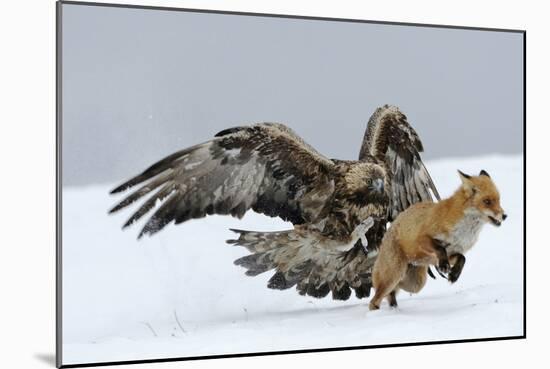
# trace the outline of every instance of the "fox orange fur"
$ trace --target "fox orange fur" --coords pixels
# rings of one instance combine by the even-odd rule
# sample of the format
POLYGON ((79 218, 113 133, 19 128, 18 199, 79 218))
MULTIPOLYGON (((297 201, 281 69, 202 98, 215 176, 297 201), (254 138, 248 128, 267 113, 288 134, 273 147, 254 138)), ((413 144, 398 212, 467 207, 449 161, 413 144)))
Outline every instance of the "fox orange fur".
POLYGON ((378 309, 385 296, 392 307, 397 306, 396 293, 401 289, 416 294, 425 286, 429 264, 436 266, 439 271, 448 275, 448 280, 453 283, 458 279, 465 262, 464 254, 475 244, 482 226, 486 223, 491 223, 498 227, 507 217, 500 205, 500 195, 495 185, 487 172, 482 170, 478 176, 469 176, 459 171, 462 184, 451 197, 437 203, 423 202, 412 205, 398 216, 384 236, 377 259, 374 266, 372 278, 376 293, 369 305, 370 310, 378 309))

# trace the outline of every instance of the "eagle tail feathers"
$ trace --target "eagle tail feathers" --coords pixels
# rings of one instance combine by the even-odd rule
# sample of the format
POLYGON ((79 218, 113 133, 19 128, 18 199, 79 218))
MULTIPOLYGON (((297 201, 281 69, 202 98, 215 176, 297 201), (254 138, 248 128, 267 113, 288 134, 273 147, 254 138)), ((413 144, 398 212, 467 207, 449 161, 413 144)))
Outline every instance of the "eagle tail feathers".
POLYGON ((319 240, 312 236, 305 236, 294 230, 289 230, 273 232, 260 232, 230 229, 239 235, 238 239, 226 240, 227 243, 246 248, 251 253, 235 260, 234 264, 245 268, 247 276, 255 276, 271 270, 275 271, 268 283, 268 288, 281 290, 285 290, 296 286, 297 291, 302 295, 306 295, 317 298, 322 298, 331 293, 334 300, 347 300, 350 296, 353 288, 358 298, 367 297, 370 293, 370 276, 358 275, 351 273, 358 265, 350 265, 350 261, 356 263, 363 258, 348 257, 350 253, 364 253, 361 244, 347 251, 340 251, 327 248, 319 244, 319 240))

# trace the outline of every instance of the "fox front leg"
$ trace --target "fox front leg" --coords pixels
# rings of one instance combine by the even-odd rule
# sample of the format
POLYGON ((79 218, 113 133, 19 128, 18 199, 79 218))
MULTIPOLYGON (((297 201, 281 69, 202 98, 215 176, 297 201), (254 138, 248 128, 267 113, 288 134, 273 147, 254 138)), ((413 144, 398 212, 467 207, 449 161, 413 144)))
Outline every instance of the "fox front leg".
POLYGON ((466 261, 465 256, 462 254, 458 253, 450 256, 449 258, 450 264, 451 262, 452 267, 449 274, 448 279, 451 283, 453 283, 457 281, 461 273, 466 261))
POLYGON ((438 272, 446 274, 450 273, 451 269, 448 256, 446 251, 446 247, 450 245, 443 241, 437 239, 433 239, 433 247, 437 255, 438 260, 438 264, 436 268, 438 272))

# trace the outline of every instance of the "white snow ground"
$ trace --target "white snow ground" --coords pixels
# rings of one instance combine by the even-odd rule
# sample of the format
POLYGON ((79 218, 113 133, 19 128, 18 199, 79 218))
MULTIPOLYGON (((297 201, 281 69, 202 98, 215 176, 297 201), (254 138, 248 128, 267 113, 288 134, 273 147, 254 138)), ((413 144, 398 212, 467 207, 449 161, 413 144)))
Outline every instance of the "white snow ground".
POLYGON ((512 336, 522 335, 523 330, 523 164, 521 156, 494 156, 468 159, 448 159, 428 162, 427 166, 442 196, 448 197, 460 183, 455 169, 474 174, 483 168, 488 171, 500 189, 503 208, 508 212, 508 218, 499 229, 486 224, 477 244, 466 256, 466 266, 458 282, 453 285, 442 279, 429 280, 425 289, 415 296, 402 293, 398 296, 399 308, 392 311, 385 302, 379 311, 367 311, 368 299, 358 300, 353 296, 345 302, 299 296, 294 289, 279 291, 265 288, 271 272, 255 277, 244 276, 244 270, 233 264, 233 260, 247 253, 245 249, 226 244, 225 240, 234 236, 227 228, 271 231, 289 228, 285 222, 250 212, 241 220, 228 217, 214 216, 177 226, 170 225, 153 237, 136 240, 142 222, 125 231, 119 229, 132 211, 109 216, 106 211, 120 198, 107 195, 112 185, 63 189, 63 364, 134 360, 273 351, 512 336))

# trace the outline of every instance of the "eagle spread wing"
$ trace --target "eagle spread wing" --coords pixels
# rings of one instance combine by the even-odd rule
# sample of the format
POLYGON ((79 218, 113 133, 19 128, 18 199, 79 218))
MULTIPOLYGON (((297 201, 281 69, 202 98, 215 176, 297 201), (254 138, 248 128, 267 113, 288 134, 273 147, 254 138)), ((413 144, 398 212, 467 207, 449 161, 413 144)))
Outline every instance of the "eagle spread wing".
POLYGON ((423 146, 416 131, 410 126, 405 115, 399 111, 398 107, 386 105, 377 109, 371 117, 368 123, 359 156, 359 160, 367 160, 371 157, 378 161, 383 162, 390 173, 392 193, 391 200, 391 209, 390 222, 401 212, 413 204, 422 201, 432 201, 431 190, 438 201, 440 197, 432 180, 419 155, 423 150, 423 146))
POLYGON ((213 214, 230 215, 241 218, 248 209, 271 216, 278 216, 294 224, 315 223, 323 207, 335 188, 330 174, 335 163, 321 155, 303 141, 286 126, 274 123, 264 123, 246 127, 236 127, 219 132, 212 140, 175 153, 157 162, 140 174, 117 187, 110 193, 117 193, 139 184, 143 185, 117 204, 110 212, 115 212, 156 190, 127 221, 124 227, 131 225, 155 207, 158 200, 165 200, 148 220, 139 235, 156 233, 173 220, 176 224, 213 214))
POLYGON ((321 298, 331 292, 334 299, 348 299, 353 288, 358 298, 369 296, 371 286, 371 270, 376 258, 376 251, 384 234, 387 223, 414 202, 431 200, 430 190, 439 198, 434 185, 420 158, 422 145, 416 133, 396 107, 386 106, 378 109, 370 118, 358 161, 330 160, 320 154, 283 124, 265 123, 228 129, 220 132, 211 140, 168 156, 113 190, 115 194, 137 185, 142 186, 121 201, 110 212, 115 212, 154 192, 125 223, 124 228, 154 209, 159 199, 163 201, 146 223, 139 235, 155 233, 171 222, 179 223, 213 214, 227 214, 241 218, 248 209, 271 216, 277 216, 294 224, 294 229, 280 232, 259 232, 236 230, 240 238, 227 242, 248 248, 251 254, 236 260, 235 264, 245 267, 248 275, 256 275, 271 270, 276 270, 268 284, 269 288, 284 289, 297 286, 299 293, 321 298))

